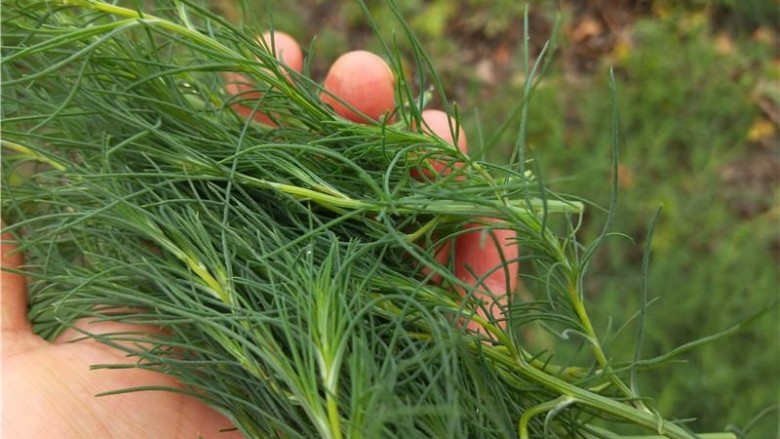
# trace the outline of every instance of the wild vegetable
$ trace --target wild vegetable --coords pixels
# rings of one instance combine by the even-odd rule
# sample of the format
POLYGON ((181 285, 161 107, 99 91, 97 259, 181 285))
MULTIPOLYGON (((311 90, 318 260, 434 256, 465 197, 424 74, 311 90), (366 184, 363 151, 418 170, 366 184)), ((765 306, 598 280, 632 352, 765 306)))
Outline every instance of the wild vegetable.
MULTIPOLYGON (((154 9, 89 0, 4 2, 3 25, 3 214, 28 261, 23 270, 30 280, 30 316, 39 335, 51 339, 83 317, 165 327, 162 333, 83 334, 125 351, 141 367, 176 376, 190 393, 226 414, 247 437, 403 438, 540 437, 615 438, 617 429, 681 439, 698 437, 669 414, 659 414, 636 387, 635 373, 655 361, 613 363, 586 311, 583 276, 599 243, 578 243, 576 228, 585 204, 552 191, 526 170, 521 146, 510 165, 489 164, 469 157, 455 116, 451 140, 431 134, 426 124, 450 122, 447 114, 427 114, 430 93, 446 98, 419 42, 400 19, 399 28, 418 64, 415 78, 405 77, 398 50, 388 50, 389 67, 362 52, 344 55, 321 85, 288 57, 282 38, 257 44, 256 29, 239 29, 194 2, 162 2, 154 9), (349 95, 350 83, 339 82, 338 65, 355 61, 386 70, 394 89, 380 90, 382 105, 361 108, 364 99, 349 95), (432 250, 464 240, 506 241, 506 269, 484 274, 477 260, 453 261, 432 250), (527 338, 529 328, 576 340, 582 351, 576 362, 551 350, 531 350, 527 338), (498 310, 485 310, 484 291, 497 281, 515 288, 518 270, 531 298, 501 297, 498 310), (453 263, 473 269, 453 272, 453 263)), ((527 65, 528 88, 519 109, 526 108, 538 69, 527 65)), ((700 437, 725 438, 731 434, 708 434, 700 437)), ((521 119, 518 146, 525 132, 521 119)))

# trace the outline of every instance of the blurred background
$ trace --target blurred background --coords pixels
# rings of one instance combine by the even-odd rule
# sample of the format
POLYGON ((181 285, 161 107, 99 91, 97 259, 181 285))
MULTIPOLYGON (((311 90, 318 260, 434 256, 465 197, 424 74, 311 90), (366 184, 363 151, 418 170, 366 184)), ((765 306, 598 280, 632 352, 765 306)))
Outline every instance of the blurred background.
MULTIPOLYGON (((612 230, 633 238, 611 238, 600 251, 587 278, 588 307, 613 359, 631 360, 636 336, 635 322, 628 319, 639 309, 642 255, 650 219, 660 205, 664 207, 652 241, 652 261, 647 279, 652 304, 648 310, 642 358, 654 357, 690 341, 720 332, 766 307, 780 294, 780 5, 774 0, 570 0, 529 2, 529 30, 532 61, 549 39, 552 45, 550 63, 530 102, 528 132, 529 152, 537 157, 544 179, 555 190, 584 197, 606 207, 609 203, 612 132, 609 70, 614 67, 621 131, 618 205, 612 230)), ((430 56, 451 101, 457 102, 472 150, 477 150, 523 99, 523 16, 526 2, 514 0, 396 0, 399 8, 430 56)), ((780 314, 777 307, 741 332, 678 357, 680 361, 641 373, 640 393, 653 399, 663 414, 689 420, 694 431, 750 430, 747 438, 779 438, 780 362, 780 314)), ((384 53, 359 4, 356 0, 256 0, 255 11, 243 11, 231 0, 214 0, 215 7, 232 20, 267 29, 269 20, 310 48, 311 76, 322 81, 330 63, 347 49, 367 49, 384 53)), ((397 38, 410 74, 416 69, 403 33, 385 1, 366 2, 385 39, 397 38)), ((485 154, 492 161, 506 161, 516 135, 515 127, 485 154)), ((606 215, 593 208, 584 223, 583 240, 593 239, 602 228, 606 215)))

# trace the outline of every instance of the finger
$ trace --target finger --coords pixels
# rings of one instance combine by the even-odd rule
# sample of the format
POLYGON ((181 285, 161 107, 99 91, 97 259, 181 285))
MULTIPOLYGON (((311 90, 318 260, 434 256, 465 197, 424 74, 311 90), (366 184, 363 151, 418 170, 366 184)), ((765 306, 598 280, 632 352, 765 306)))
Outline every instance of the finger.
POLYGON ((321 95, 322 101, 331 106, 338 115, 346 119, 360 123, 368 123, 372 121, 379 121, 382 117, 391 113, 395 106, 395 98, 394 75, 388 64, 380 57, 370 52, 364 51, 351 51, 338 58, 331 67, 324 82, 324 91, 321 95))
MULTIPOLYGON (((456 239, 454 247, 454 274, 461 281, 473 287, 477 299, 483 301, 483 306, 476 311, 483 317, 490 319, 501 316, 501 308, 507 303, 507 294, 515 289, 520 264, 517 262, 518 248, 515 242, 516 235, 514 231, 497 229, 488 230, 480 223, 470 223, 465 228, 476 230, 461 235, 456 239)), ((467 137, 461 128, 445 112, 438 110, 425 110, 422 115, 424 130, 429 130, 450 144, 457 145, 461 152, 467 153, 467 137)), ((461 163, 448 163, 437 160, 431 160, 430 165, 437 173, 446 174, 456 167, 461 163)), ((473 330, 479 330, 479 325, 472 321, 467 326, 473 330)), ((490 219, 484 219, 488 222, 495 222, 490 219)))
MULTIPOLYGON (((422 131, 436 135, 446 142, 452 145, 456 145, 461 152, 465 154, 468 148, 466 135, 457 123, 454 118, 449 117, 444 111, 431 109, 422 112, 421 117, 422 131)), ((434 247, 434 259, 437 264, 444 266, 448 265, 451 256, 452 248, 452 241, 446 241, 434 247)), ((431 160, 429 165, 439 174, 447 168, 446 163, 435 160, 431 160)), ((414 168, 409 171, 411 176, 419 180, 423 179, 418 169, 414 168)), ((422 273, 426 276, 430 276, 433 270, 430 267, 426 266, 422 268, 422 273)), ((438 284, 441 280, 441 276, 435 274, 431 276, 430 281, 438 284)), ((424 175, 428 177, 436 177, 430 174, 427 170, 423 170, 424 175)))
MULTIPOLYGON (((241 99, 243 102, 259 100, 262 96, 261 92, 256 91, 256 86, 249 81, 244 75, 233 72, 225 72, 224 77, 226 82, 225 89, 230 95, 241 99)), ((251 116, 254 110, 253 108, 242 103, 236 103, 230 107, 242 117, 247 118, 251 116)), ((268 118, 264 113, 257 112, 253 118, 264 123, 266 122, 261 118, 268 118)))
MULTIPOLYGON (((467 137, 456 120, 443 111, 432 109, 422 111, 421 117, 422 121, 422 131, 433 134, 440 138, 451 145, 456 145, 460 152, 467 154, 468 150, 467 137)), ((441 160, 429 159, 427 164, 433 170, 432 172, 427 169, 422 169, 421 173, 419 169, 413 169, 409 172, 413 177, 419 180, 426 178, 433 178, 439 175, 446 175, 450 173, 452 169, 463 165, 461 162, 453 163, 441 160)))
MULTIPOLYGON (((483 302, 483 306, 477 309, 478 314, 490 320, 502 316, 502 309, 507 303, 509 294, 513 292, 516 286, 519 272, 519 248, 516 242, 516 232, 512 230, 486 228, 484 224, 473 223, 466 226, 466 229, 476 229, 459 236, 456 240, 455 245, 454 268, 455 276, 464 283, 473 287, 475 297, 483 302)), ((468 324, 469 329, 477 330, 481 327, 473 321, 468 324)), ((487 218, 483 221, 490 223, 496 220, 487 218)), ((498 326, 505 327, 502 321, 498 326)))
MULTIPOLYGON (((466 229, 475 229, 474 231, 465 233, 456 238, 454 245, 437 253, 436 261, 443 264, 449 260, 450 256, 449 252, 454 252, 454 274, 459 280, 472 287, 476 298, 482 302, 482 306, 477 309, 478 314, 490 320, 501 316, 501 309, 506 305, 508 294, 515 289, 520 266, 517 260, 519 249, 515 242, 516 235, 515 231, 498 229, 488 230, 485 225, 476 222, 466 225, 466 229)), ((448 116, 445 112, 438 110, 427 110, 422 113, 423 131, 433 133, 445 141, 456 146, 465 155, 468 151, 467 136, 454 119, 448 116)), ((429 164, 438 175, 446 174, 463 163, 448 163, 438 160, 430 160, 429 164)), ((471 320, 466 327, 480 333, 480 326, 471 320)), ((483 219, 487 222, 496 222, 491 219, 483 219)), ((461 289, 462 295, 469 292, 461 289)), ((428 173, 424 172, 424 176, 431 177, 428 173)), ((412 170, 413 177, 416 170, 412 170)))
POLYGON ((303 55, 302 50, 295 38, 283 32, 277 31, 271 32, 270 31, 262 34, 260 39, 264 47, 271 51, 280 62, 296 72, 301 73, 303 65, 303 55))
POLYGON ((31 331, 31 325, 27 317, 27 288, 25 276, 6 270, 13 270, 21 267, 24 262, 23 255, 17 251, 17 246, 11 235, 7 233, 2 233, 0 247, 1 256, 0 265, 0 303, 2 318, 1 327, 3 332, 8 331, 31 331))
MULTIPOLYGON (((303 55, 301 47, 293 37, 283 32, 275 31, 273 32, 265 32, 258 40, 261 46, 272 52, 280 62, 298 73, 302 72, 303 62, 303 55)), ((224 77, 226 82, 225 89, 229 94, 238 97, 243 101, 257 101, 261 99, 263 94, 257 90, 257 86, 250 81, 246 76, 233 72, 225 72, 224 77)), ((271 126, 276 126, 271 117, 264 112, 259 111, 255 112, 254 106, 238 103, 231 106, 236 113, 246 118, 254 114, 253 119, 261 123, 271 126)))
POLYGON ((458 149, 463 153, 467 153, 468 148, 467 143, 467 138, 465 133, 455 119, 451 117, 444 111, 433 109, 429 109, 422 112, 423 131, 432 133, 439 137, 446 142, 452 145, 457 145, 458 149))

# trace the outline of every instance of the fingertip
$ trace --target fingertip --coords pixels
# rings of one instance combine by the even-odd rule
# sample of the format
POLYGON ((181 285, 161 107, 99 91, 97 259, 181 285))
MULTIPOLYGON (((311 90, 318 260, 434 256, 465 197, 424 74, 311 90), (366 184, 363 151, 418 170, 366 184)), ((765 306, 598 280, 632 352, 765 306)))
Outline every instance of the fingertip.
POLYGON ((331 106, 338 115, 354 122, 365 123, 372 121, 378 121, 384 116, 392 112, 395 107, 395 84, 394 75, 386 61, 377 55, 367 51, 358 50, 346 53, 337 59, 330 68, 323 85, 324 91, 321 95, 322 101, 331 106))
MULTIPOLYGON (((468 154, 468 148, 466 134, 454 118, 450 117, 447 113, 441 110, 433 109, 428 109, 421 112, 421 128, 417 128, 416 123, 413 125, 412 129, 435 135, 447 143, 453 146, 457 145, 458 150, 463 154, 468 154)), ((410 170, 411 176, 416 179, 421 180, 435 177, 439 175, 447 175, 455 169, 462 168, 464 163, 451 158, 445 160, 431 159, 427 161, 433 172, 427 169, 420 170, 415 168, 410 170)), ((455 180, 461 180, 466 177, 463 175, 458 175, 455 180)))
POLYGON ((444 111, 435 109, 429 109, 422 111, 421 116, 423 123, 423 130, 434 134, 452 145, 457 145, 458 149, 463 153, 468 153, 467 136, 455 119, 451 117, 444 111))
POLYGON ((264 46, 273 52, 277 59, 296 72, 301 73, 303 65, 303 55, 301 47, 298 43, 295 38, 288 34, 280 31, 268 31, 263 33, 260 39, 264 46))
MULTIPOLYGON (((268 31, 263 34, 256 40, 265 48, 273 53, 277 60, 291 69, 299 73, 303 70, 303 55, 301 47, 293 37, 283 32, 277 31, 272 32, 268 31)), ((225 80, 225 90, 230 96, 238 97, 243 101, 256 101, 262 98, 263 94, 242 74, 234 72, 225 72, 223 76, 225 80)), ((235 103, 230 106, 239 115, 246 118, 253 116, 254 120, 268 126, 275 127, 275 123, 270 115, 262 111, 256 111, 250 106, 240 103, 235 103)), ((285 70, 285 75, 289 80, 289 76, 285 70)))

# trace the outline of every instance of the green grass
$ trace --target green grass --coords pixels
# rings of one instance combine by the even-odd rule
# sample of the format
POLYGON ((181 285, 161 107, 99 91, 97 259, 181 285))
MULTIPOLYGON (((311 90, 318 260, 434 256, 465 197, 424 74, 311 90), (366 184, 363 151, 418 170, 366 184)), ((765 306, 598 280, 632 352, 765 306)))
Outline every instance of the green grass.
MULTIPOLYGON (((656 1, 625 30, 629 43, 601 57, 592 72, 573 72, 568 60, 574 48, 563 31, 556 35, 560 48, 532 100, 529 116, 529 145, 547 179, 558 190, 575 194, 607 206, 610 197, 611 105, 607 71, 614 66, 617 79, 617 102, 621 123, 619 202, 612 229, 633 239, 614 237, 597 255, 587 287, 589 304, 602 335, 616 331, 640 306, 642 251, 650 219, 659 205, 664 207, 652 241, 652 260, 646 280, 652 304, 647 310, 642 358, 651 358, 685 343, 723 330, 767 306, 778 294, 778 191, 777 170, 759 179, 749 177, 755 168, 777 159, 777 127, 761 140, 750 129, 768 122, 757 103, 763 84, 778 84, 771 43, 752 37, 757 26, 775 26, 777 10, 766 2, 680 2, 656 1), (718 49, 716 30, 726 31, 731 47, 718 49), (735 169, 746 178, 728 178, 728 172, 735 169)), ((643 394, 658 401, 662 411, 690 418, 695 431, 718 431, 730 425, 745 429, 754 416, 774 406, 746 436, 765 439, 778 435, 778 397, 780 393, 778 307, 740 333, 681 356, 682 363, 669 364, 642 374, 639 386, 643 394)), ((476 0, 461 1, 457 8, 442 0, 427 2, 417 0, 399 2, 432 56, 448 88, 459 103, 473 149, 514 109, 522 95, 520 48, 511 29, 523 22, 516 2, 500 2, 482 10, 476 0), (468 49, 457 31, 479 33, 494 46, 505 36, 516 54, 503 81, 488 85, 476 75, 474 65, 466 62, 468 49), (463 18, 464 11, 479 12, 463 18)), ((312 71, 319 75, 341 51, 357 48, 380 49, 370 37, 360 11, 352 1, 307 1, 291 7, 285 2, 272 2, 275 24, 307 42, 317 35, 312 71)), ((637 322, 630 322, 610 340, 609 353, 616 361, 633 358, 637 322)), ((572 7, 534 9, 552 22, 560 17, 563 29, 572 24, 572 7)), ((591 239, 600 231, 606 216, 593 208, 583 226, 582 235, 591 239)), ((487 154, 492 160, 504 160, 511 135, 487 154)), ((384 5, 371 9, 381 24, 390 13, 384 5)), ((541 46, 540 36, 536 33, 531 46, 541 46)))

